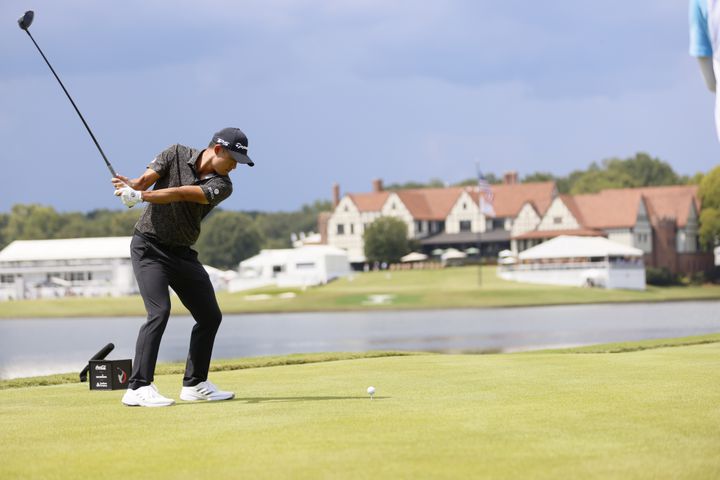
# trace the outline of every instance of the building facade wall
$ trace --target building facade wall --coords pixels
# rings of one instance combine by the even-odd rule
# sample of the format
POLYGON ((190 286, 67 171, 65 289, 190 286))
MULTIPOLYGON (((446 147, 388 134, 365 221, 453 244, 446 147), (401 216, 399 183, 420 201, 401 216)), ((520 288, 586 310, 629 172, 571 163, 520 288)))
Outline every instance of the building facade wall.
POLYGON ((682 228, 678 229, 677 236, 677 251, 680 253, 694 253, 698 252, 698 232, 699 228, 698 215, 693 202, 691 202, 686 225, 682 228))
POLYGON ((537 230, 543 231, 554 230, 569 230, 580 229, 581 226, 560 197, 554 199, 550 206, 538 225, 537 230))
POLYGON ((466 222, 470 222, 470 231, 475 233, 480 232, 484 232, 486 228, 485 216, 480 213, 479 206, 475 203, 467 192, 462 192, 454 206, 453 206, 445 220, 445 231, 452 234, 461 232, 461 221, 466 222))
POLYGON ((349 196, 345 196, 339 203, 335 210, 328 220, 327 225, 327 244, 347 251, 351 262, 362 261, 364 258, 362 235, 365 225, 371 223, 374 219, 374 215, 366 212, 360 212, 349 196))
POLYGON ((633 236, 633 244, 630 245, 642 250, 645 254, 649 254, 652 252, 653 238, 653 230, 649 218, 646 206, 644 201, 640 201, 638 208, 638 212, 635 225, 632 230, 633 236))
POLYGON ((517 236, 535 230, 541 221, 541 218, 535 209, 527 202, 521 209, 511 228, 511 236, 517 236))
POLYGON ((418 232, 412 215, 397 194, 393 193, 387 199, 383 205, 380 212, 380 216, 394 217, 403 221, 407 226, 408 238, 416 238, 416 236, 422 236, 418 232))
POLYGON ((632 229, 628 228, 624 228, 620 229, 609 229, 605 230, 608 239, 622 244, 627 246, 634 247, 634 235, 632 229))

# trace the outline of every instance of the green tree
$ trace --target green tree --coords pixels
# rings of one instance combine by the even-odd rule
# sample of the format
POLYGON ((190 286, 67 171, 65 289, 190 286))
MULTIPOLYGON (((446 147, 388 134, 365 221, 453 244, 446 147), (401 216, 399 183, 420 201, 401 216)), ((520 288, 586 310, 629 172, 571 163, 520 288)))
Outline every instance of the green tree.
POLYGON ((4 248, 9 242, 6 240, 5 233, 5 229, 9 220, 9 215, 4 213, 0 213, 0 249, 4 248))
POLYGON ((109 221, 106 231, 106 236, 125 236, 133 234, 135 226, 144 209, 138 208, 128 210, 124 210, 117 212, 113 212, 109 217, 109 221))
POLYGON ((692 185, 700 185, 703 179, 705 174, 701 172, 699 172, 692 176, 685 176, 681 177, 682 182, 683 184, 692 185))
POLYGON ((407 226, 402 220, 394 217, 381 217, 371 223, 365 231, 363 236, 364 240, 364 252, 366 257, 369 262, 378 262, 395 263, 399 261, 401 257, 409 252, 409 248, 407 226))
POLYGON ((720 164, 703 177, 699 187, 699 194, 703 209, 704 208, 711 208, 720 210, 720 164))
POLYGON ((196 245, 199 255, 199 261, 219 268, 236 269, 239 262, 258 253, 262 243, 262 236, 252 218, 244 213, 226 211, 222 211, 214 214, 204 222, 201 235, 196 245))
POLYGON ((602 165, 593 162, 587 171, 581 173, 573 179, 571 174, 570 194, 594 193, 604 189, 615 188, 626 188, 682 184, 686 182, 674 171, 670 165, 645 153, 640 152, 633 157, 625 159, 612 158, 603 160, 602 165))
POLYGON ((699 233, 701 243, 708 249, 720 244, 720 166, 716 166, 708 174, 703 177, 699 187, 699 194, 702 205, 699 233))
POLYGON ((410 181, 403 183, 396 183, 390 184, 385 187, 385 190, 394 191, 398 190, 411 189, 434 188, 441 188, 445 187, 445 183, 440 179, 434 178, 426 182, 422 182, 410 181))
POLYGON ((555 181, 556 177, 552 173, 546 172, 536 172, 526 176, 522 179, 522 183, 546 182, 551 181, 555 181))
POLYGON ((708 249, 710 249, 720 244, 720 210, 713 208, 703 208, 700 215, 700 219, 699 238, 701 245, 708 249))
POLYGON ((263 248, 288 248, 292 245, 290 238, 292 233, 308 232, 317 230, 318 216, 320 212, 332 210, 332 204, 328 201, 317 201, 312 204, 307 205, 303 205, 299 211, 291 212, 276 212, 268 213, 256 212, 253 214, 256 224, 264 239, 263 248))
POLYGON ((4 237, 9 242, 16 240, 49 239, 56 238, 56 234, 62 226, 62 218, 52 207, 33 204, 28 205, 22 204, 17 204, 12 207, 10 215, 4 230, 4 237))

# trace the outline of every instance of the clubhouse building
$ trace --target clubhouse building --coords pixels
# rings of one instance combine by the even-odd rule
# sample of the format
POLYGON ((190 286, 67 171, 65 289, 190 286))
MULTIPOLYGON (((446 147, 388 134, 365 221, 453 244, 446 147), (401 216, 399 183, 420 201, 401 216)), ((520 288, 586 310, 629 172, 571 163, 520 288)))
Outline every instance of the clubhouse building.
POLYGON ((559 195, 554 182, 519 183, 517 172, 504 174, 503 184, 491 185, 495 214, 491 216, 481 212, 477 186, 415 189, 385 191, 381 180, 375 180, 371 192, 346 194, 341 198, 338 184, 333 187, 333 212, 318 219, 324 243, 345 250, 352 265, 359 269, 365 262, 363 232, 375 220, 383 216, 399 217, 407 226, 408 237, 418 242, 422 253, 435 258, 451 248, 466 252, 470 258, 479 255, 490 260, 496 259, 499 252, 509 249, 516 255, 529 248, 559 236, 601 237, 642 251, 644 264, 651 267, 664 267, 675 273, 692 273, 713 268, 713 253, 700 251, 698 243, 698 223, 700 208, 697 186, 687 185, 603 190, 597 193, 580 195, 559 195))

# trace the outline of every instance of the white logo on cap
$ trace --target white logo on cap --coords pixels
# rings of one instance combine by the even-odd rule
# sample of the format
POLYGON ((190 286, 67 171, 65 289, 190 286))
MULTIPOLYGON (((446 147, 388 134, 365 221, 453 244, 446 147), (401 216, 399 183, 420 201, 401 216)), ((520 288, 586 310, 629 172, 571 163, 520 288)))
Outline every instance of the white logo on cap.
POLYGON ((243 145, 240 143, 236 143, 235 147, 239 149, 242 149, 247 151, 248 147, 243 145))
POLYGON ((216 143, 221 144, 227 147, 228 145, 229 147, 229 142, 225 140, 218 137, 216 140, 216 143))

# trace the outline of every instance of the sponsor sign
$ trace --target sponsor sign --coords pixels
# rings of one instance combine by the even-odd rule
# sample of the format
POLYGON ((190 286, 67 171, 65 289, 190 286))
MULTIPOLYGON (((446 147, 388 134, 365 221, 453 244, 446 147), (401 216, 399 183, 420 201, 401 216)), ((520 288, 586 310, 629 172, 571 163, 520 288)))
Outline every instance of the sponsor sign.
POLYGON ((127 389, 132 368, 132 362, 129 358, 119 360, 90 360, 90 378, 89 385, 91 390, 110 390, 127 389))

